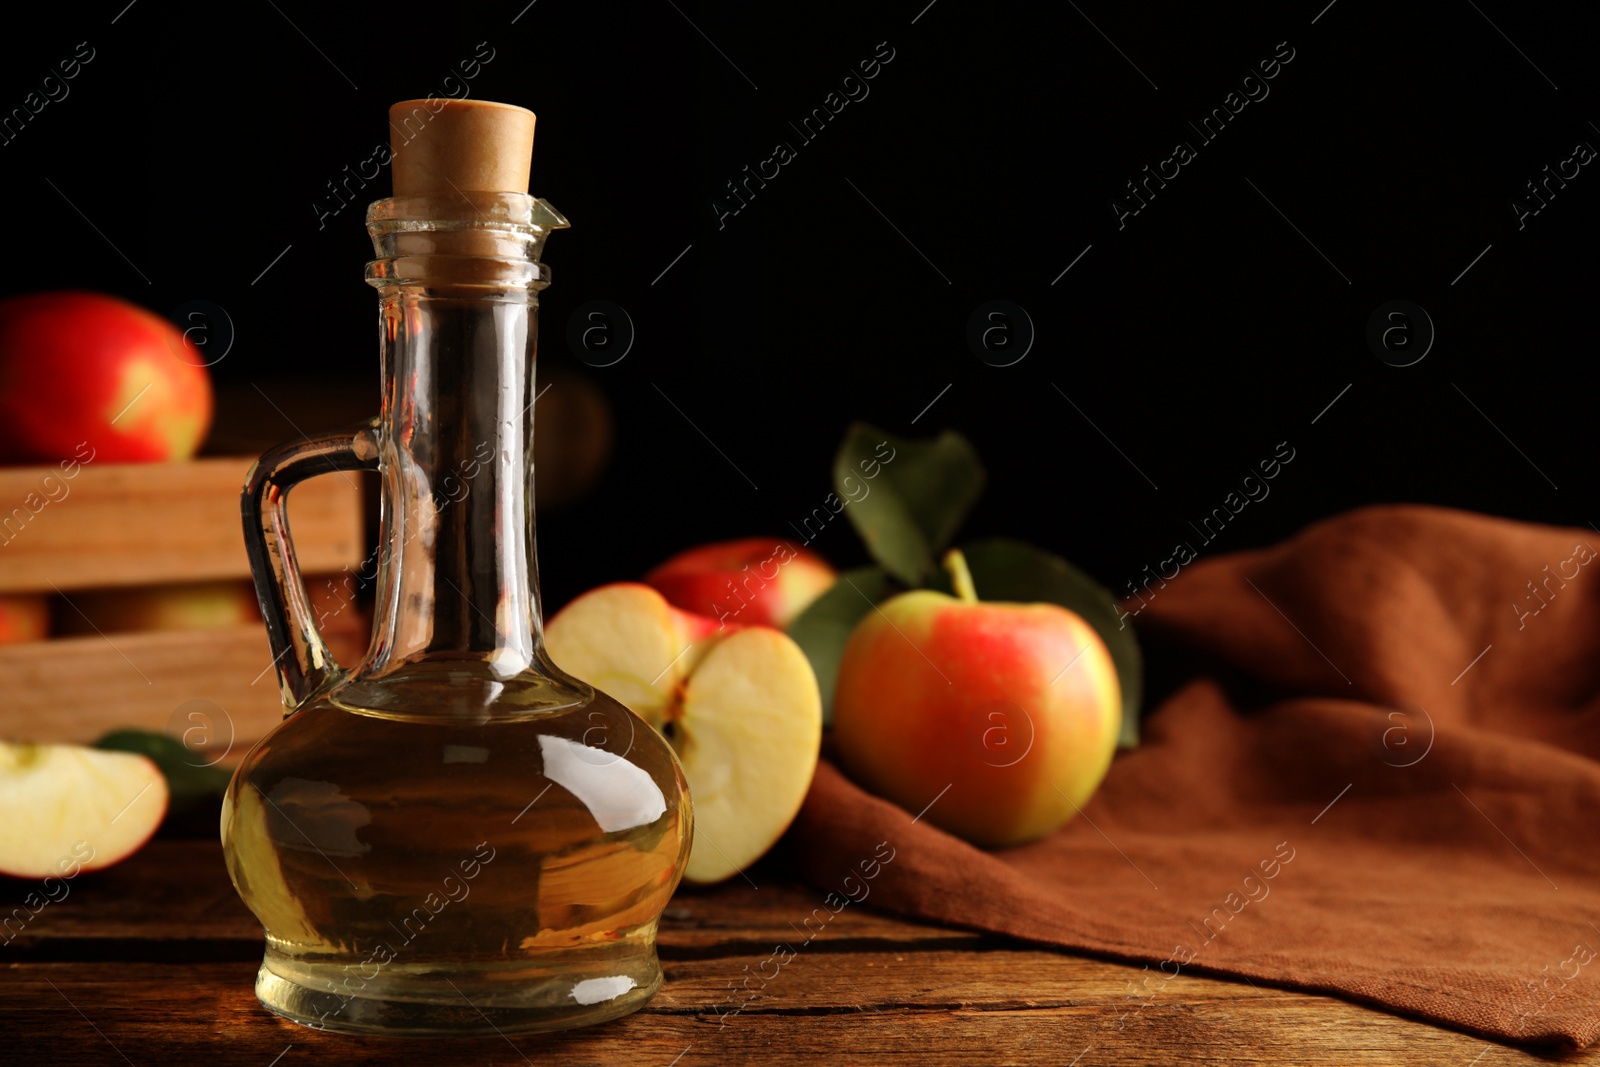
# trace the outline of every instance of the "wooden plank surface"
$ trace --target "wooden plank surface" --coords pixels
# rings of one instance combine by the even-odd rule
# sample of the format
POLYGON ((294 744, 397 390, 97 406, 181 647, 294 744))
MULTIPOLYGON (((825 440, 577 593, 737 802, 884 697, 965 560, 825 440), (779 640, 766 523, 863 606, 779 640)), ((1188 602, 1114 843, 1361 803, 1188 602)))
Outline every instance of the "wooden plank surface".
MULTIPOLYGON (((613 1023, 569 1033, 424 1041, 362 1038, 316 1032, 265 1015, 253 998, 254 965, 245 962, 189 965, 118 964, 110 976, 86 964, 29 964, 0 970, 0 1014, 18 1063, 49 1064, 194 1062, 289 1067, 310 1063, 427 1064, 691 1065, 733 1063, 815 1066, 819 1063, 1104 1065, 1109 1064, 1418 1064, 1481 1067, 1550 1062, 1538 1056, 1318 998, 1192 980, 1124 1030, 1115 1029, 1119 1010, 1092 994, 1066 1006, 1016 1007, 979 998, 960 1005, 876 1004, 871 991, 871 957, 858 957, 860 1000, 846 1007, 812 1003, 809 994, 823 982, 813 961, 796 960, 791 986, 773 996, 764 1010, 725 1016, 717 1005, 667 1012, 657 1000, 635 1015, 613 1023)), ((1026 985, 1027 973, 1000 970, 1009 958, 972 955, 961 961, 967 971, 990 969, 990 985, 1026 985)), ((911 955, 895 965, 938 981, 946 974, 911 955)))
MULTIPOLYGON (((73 880, 63 907, 50 906, 10 940, 10 956, 42 959, 75 958, 94 952, 127 954, 122 943, 178 940, 207 943, 205 959, 256 959, 260 957, 261 929, 229 884, 219 845, 212 841, 156 840, 126 863, 73 880), (243 952, 228 946, 245 944, 243 952)), ((682 888, 664 913, 658 942, 663 959, 692 959, 754 953, 761 960, 779 940, 797 941, 797 927, 821 902, 821 894, 808 887, 770 878, 758 869, 759 891, 742 882, 708 889, 682 888)), ((813 944, 847 938, 854 948, 969 947, 1010 942, 969 931, 911 923, 872 909, 851 907, 829 921, 813 944)), ((28 883, 0 878, 0 920, 35 887, 28 883)))
MULTIPOLYGON (((70 479, 58 468, 0 468, 0 592, 38 592, 249 577, 239 509, 240 491, 253 458, 227 457, 166 464, 81 464, 70 479)), ((303 573, 332 572, 359 565, 363 557, 360 477, 336 474, 310 479, 290 493, 290 521, 303 573)))
POLYGON ((0 647, 0 738, 89 743, 113 729, 131 727, 182 733, 196 727, 204 728, 204 759, 241 756, 283 716, 265 628, 258 623, 200 632, 176 631, 86 636, 0 647))
MULTIPOLYGON (((328 1061, 374 1064, 604 1064, 681 1065, 736 1063, 1072 1064, 1417 1064, 1471 1067, 1542 1063, 1600 1064, 1600 1053, 1528 1052, 1329 998, 1184 975, 1167 982, 1143 1005, 1131 995, 1141 969, 907 921, 856 904, 841 911, 814 940, 801 944, 797 929, 822 895, 761 867, 751 873, 759 889, 737 879, 716 889, 679 893, 664 918, 661 942, 667 985, 643 1011, 621 1021, 567 1034, 433 1041, 362 1039, 311 1031, 271 1017, 253 999, 260 932, 228 887, 216 844, 158 841, 119 868, 75 879, 68 897, 43 909, 12 942, 0 946, 0 1061, 42 1064, 201 1062, 284 1067, 328 1061), (798 951, 760 993, 743 1002, 732 992, 781 939, 798 951)), ((0 882, 0 913, 8 912, 31 886, 0 882)))

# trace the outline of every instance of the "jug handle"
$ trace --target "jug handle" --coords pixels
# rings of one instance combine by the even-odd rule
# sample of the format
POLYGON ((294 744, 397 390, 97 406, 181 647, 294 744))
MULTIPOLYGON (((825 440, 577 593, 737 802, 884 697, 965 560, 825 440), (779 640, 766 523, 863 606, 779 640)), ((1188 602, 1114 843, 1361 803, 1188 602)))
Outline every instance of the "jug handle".
POLYGON ((284 443, 264 453, 247 474, 241 502, 245 541, 258 596, 269 639, 286 716, 292 714, 312 696, 343 676, 313 618, 291 538, 287 512, 287 493, 295 484, 317 475, 354 470, 378 469, 377 419, 354 428, 284 443))

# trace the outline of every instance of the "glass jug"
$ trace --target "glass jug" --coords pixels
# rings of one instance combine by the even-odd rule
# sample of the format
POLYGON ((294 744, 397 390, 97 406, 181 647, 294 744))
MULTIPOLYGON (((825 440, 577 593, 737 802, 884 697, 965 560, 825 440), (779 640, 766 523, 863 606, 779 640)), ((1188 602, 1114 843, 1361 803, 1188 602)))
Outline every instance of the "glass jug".
POLYGON ((693 833, 686 783, 669 744, 626 707, 553 666, 542 647, 532 498, 537 296, 550 277, 539 258, 545 236, 568 223, 553 207, 524 193, 468 193, 390 198, 373 204, 366 219, 377 255, 366 276, 380 295, 382 402, 380 418, 358 428, 283 445, 265 454, 250 473, 243 497, 246 540, 288 714, 239 766, 225 798, 222 831, 229 872, 240 895, 266 928, 266 950, 255 991, 269 1010, 309 1026, 367 1034, 439 1034, 556 1029, 599 1022, 636 1010, 660 987, 656 924, 682 873, 693 833), (346 673, 332 660, 311 615, 290 537, 284 498, 292 485, 315 474, 376 469, 382 478, 382 514, 373 641, 362 663, 346 673))

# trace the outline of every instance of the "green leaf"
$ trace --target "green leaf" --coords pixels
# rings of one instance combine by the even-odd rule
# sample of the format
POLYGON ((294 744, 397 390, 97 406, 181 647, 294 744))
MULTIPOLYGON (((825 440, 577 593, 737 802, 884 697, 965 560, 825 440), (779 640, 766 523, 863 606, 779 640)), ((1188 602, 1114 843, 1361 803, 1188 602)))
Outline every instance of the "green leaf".
POLYGON ((1113 659, 1121 689, 1123 712, 1119 748, 1136 748, 1139 738, 1139 711, 1142 694, 1142 656, 1132 628, 1119 620, 1113 596, 1104 588, 1062 558, 1023 542, 1003 537, 978 541, 961 548, 982 601, 1045 602, 1057 604, 1075 612, 1091 625, 1105 643, 1113 659))
POLYGON ((834 462, 833 479, 837 496, 872 556, 890 575, 909 586, 920 585, 934 568, 939 554, 947 547, 982 491, 986 474, 972 445, 960 434, 948 430, 931 439, 898 438, 866 423, 854 423, 847 432, 834 462))
POLYGON ((95 742, 94 748, 135 753, 148 757, 160 769, 167 781, 170 793, 169 818, 183 814, 207 802, 220 798, 228 785, 232 775, 228 771, 206 764, 201 755, 185 746, 180 740, 168 734, 135 729, 124 729, 108 733, 95 742))
POLYGON ((836 583, 789 624, 787 632, 805 652, 816 675, 822 696, 824 725, 831 724, 835 690, 842 653, 857 624, 877 604, 901 591, 880 568, 866 567, 843 572, 836 583))

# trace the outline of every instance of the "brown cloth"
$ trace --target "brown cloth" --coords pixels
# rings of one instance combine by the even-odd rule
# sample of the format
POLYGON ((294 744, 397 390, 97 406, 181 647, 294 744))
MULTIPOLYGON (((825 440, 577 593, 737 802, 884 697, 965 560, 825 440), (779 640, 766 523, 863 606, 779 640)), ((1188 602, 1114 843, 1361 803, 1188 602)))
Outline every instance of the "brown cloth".
MULTIPOLYGON (((1600 821, 1600 576, 1594 531, 1536 526, 1423 506, 1380 506, 1329 519, 1275 548, 1194 561, 1164 588, 1153 583, 1135 620, 1152 669, 1182 661, 1186 678, 1146 719, 1142 746, 1119 757, 1083 815, 1040 842, 995 852, 976 849, 862 790, 824 761, 788 841, 801 869, 821 888, 842 893, 841 880, 889 841, 894 857, 854 883, 872 904, 914 916, 1150 964, 1131 986, 1125 1015, 1107 1025, 1136 1029, 1140 1012, 1163 1001, 1165 976, 1204 971, 1338 996, 1507 1041, 1587 1046, 1600 1031, 1600 852, 1593 833, 1600 821)), ((936 803, 966 802, 959 780, 936 803)))

